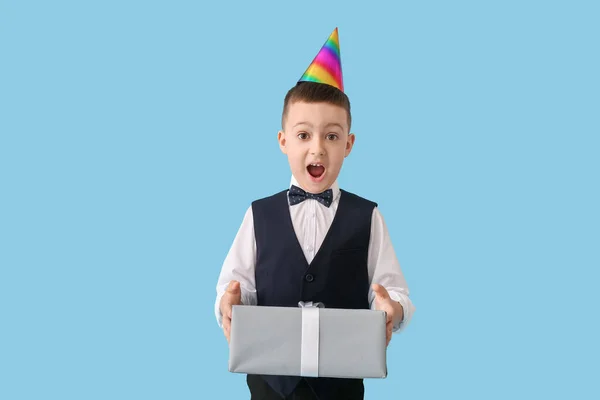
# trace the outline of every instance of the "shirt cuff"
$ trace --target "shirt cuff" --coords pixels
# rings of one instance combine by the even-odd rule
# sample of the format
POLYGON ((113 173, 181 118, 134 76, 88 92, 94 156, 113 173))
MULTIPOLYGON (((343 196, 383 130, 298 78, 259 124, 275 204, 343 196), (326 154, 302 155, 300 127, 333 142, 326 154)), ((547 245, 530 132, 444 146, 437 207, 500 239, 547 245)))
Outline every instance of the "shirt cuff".
POLYGON ((387 292, 392 300, 398 302, 402 306, 403 310, 403 320, 393 326, 393 332, 398 333, 404 330, 409 324, 412 318, 415 308, 408 296, 404 294, 400 293, 391 290, 387 292))

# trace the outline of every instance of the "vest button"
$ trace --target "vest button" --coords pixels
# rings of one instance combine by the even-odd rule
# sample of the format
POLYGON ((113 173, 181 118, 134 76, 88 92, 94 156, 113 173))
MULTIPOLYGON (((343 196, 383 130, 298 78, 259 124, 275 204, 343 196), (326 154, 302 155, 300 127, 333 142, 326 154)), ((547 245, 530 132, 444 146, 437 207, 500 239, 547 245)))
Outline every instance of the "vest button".
POLYGON ((311 274, 307 274, 305 277, 306 281, 311 282, 314 280, 314 276, 311 274))

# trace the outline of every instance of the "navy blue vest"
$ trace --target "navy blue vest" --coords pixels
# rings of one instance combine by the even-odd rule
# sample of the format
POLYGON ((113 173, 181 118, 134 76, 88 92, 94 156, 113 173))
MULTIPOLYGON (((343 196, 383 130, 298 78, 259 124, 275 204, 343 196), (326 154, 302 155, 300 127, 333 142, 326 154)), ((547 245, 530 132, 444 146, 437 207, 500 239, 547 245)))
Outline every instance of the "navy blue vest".
MULTIPOLYGON (((359 309, 369 309, 368 249, 370 238, 372 211, 378 205, 342 189, 338 207, 333 222, 312 262, 308 264, 294 230, 289 210, 287 195, 288 189, 269 197, 253 202, 252 207, 257 250, 255 276, 258 301, 258 306, 298 307, 298 301, 322 302, 326 308, 359 309)), ((362 379, 305 378, 320 399, 335 398, 342 392, 350 391, 364 391, 362 379)), ((285 396, 292 392, 302 378, 286 376, 261 376, 274 390, 285 396)))

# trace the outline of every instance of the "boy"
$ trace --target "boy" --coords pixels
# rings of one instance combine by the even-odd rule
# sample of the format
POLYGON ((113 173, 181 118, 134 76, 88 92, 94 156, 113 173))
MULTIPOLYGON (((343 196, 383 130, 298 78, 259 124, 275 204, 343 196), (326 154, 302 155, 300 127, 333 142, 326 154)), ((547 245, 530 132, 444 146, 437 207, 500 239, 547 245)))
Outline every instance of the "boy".
MULTIPOLYGON (((387 341, 389 345, 392 333, 400 330, 408 324, 414 311, 407 286, 391 243, 386 226, 376 204, 339 188, 337 181, 344 159, 350 154, 356 137, 350 133, 351 122, 350 103, 343 91, 337 27, 300 80, 286 95, 278 141, 282 152, 287 155, 292 174, 290 187, 282 192, 253 202, 246 214, 224 264, 218 280, 215 310, 217 320, 229 342, 232 306, 236 304, 297 307, 299 301, 323 302, 329 308, 374 309, 387 311, 387 341)), ((248 375, 247 382, 253 399, 364 399, 364 387, 362 379, 338 379, 248 375)))

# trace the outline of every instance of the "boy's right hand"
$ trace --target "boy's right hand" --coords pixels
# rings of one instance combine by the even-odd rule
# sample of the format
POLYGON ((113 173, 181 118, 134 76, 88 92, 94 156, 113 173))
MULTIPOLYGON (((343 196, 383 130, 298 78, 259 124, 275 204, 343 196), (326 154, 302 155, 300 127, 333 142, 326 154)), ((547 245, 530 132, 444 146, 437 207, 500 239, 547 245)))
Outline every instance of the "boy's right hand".
POLYGON ((228 343, 230 342, 230 334, 232 314, 232 305, 241 305, 241 294, 240 283, 237 281, 231 281, 228 286, 220 301, 220 310, 223 317, 222 324, 224 333, 228 343))

